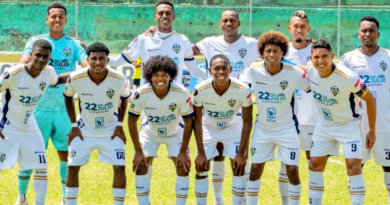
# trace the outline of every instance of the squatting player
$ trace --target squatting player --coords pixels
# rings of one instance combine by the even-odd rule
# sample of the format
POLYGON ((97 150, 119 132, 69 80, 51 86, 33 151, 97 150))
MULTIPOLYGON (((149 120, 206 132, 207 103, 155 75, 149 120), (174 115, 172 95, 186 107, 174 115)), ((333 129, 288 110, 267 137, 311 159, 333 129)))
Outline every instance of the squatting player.
MULTIPOLYGON (((376 132, 377 141, 371 149, 363 148, 363 163, 364 163, 371 158, 370 150, 372 151, 375 161, 377 164, 382 166, 384 171, 384 180, 387 190, 390 204, 390 119, 390 104, 389 106, 390 98, 389 92, 390 84, 390 72, 388 68, 390 65, 390 51, 378 46, 377 41, 379 37, 379 22, 375 17, 369 16, 365 16, 360 20, 358 36, 361 43, 359 48, 347 53, 341 58, 340 63, 357 73, 364 81, 365 85, 369 88, 376 100, 376 104, 379 111, 377 115, 376 132)), ((363 125, 365 135, 369 130, 369 125, 366 111, 363 115, 363 125)), ((363 107, 367 110, 367 105, 363 102, 363 107)))
MULTIPOLYGON (((49 33, 31 37, 26 45, 24 52, 19 63, 25 63, 31 61, 32 44, 39 39, 44 39, 50 42, 53 47, 52 56, 48 64, 56 69, 57 74, 74 71, 76 67, 76 61, 80 63, 83 68, 87 66, 85 51, 79 42, 64 34, 64 27, 67 22, 67 11, 63 4, 55 2, 48 6, 46 21, 49 27, 49 33)), ((62 196, 65 197, 65 181, 67 170, 67 157, 68 153, 67 136, 71 128, 71 124, 66 111, 63 99, 63 92, 66 85, 58 85, 53 87, 49 86, 47 91, 43 96, 34 113, 38 125, 44 139, 46 149, 50 136, 54 146, 57 151, 60 161, 59 171, 62 184, 62 196)), ((18 186, 19 192, 18 203, 23 204, 26 199, 26 195, 29 181, 32 170, 19 170, 19 177, 18 186)))
POLYGON ((89 67, 72 73, 69 78, 64 93, 65 99, 65 103, 69 117, 72 123, 68 141, 69 145, 68 172, 66 183, 66 195, 67 205, 76 205, 79 187, 79 174, 80 166, 87 164, 89 160, 91 152, 97 149, 99 152, 99 160, 108 164, 113 165, 114 176, 112 189, 114 201, 114 205, 123 205, 126 194, 125 149, 126 137, 123 128, 123 120, 126 113, 130 92, 128 80, 123 74, 112 69, 106 68, 108 61, 109 50, 103 43, 94 43, 88 47, 87 51, 89 67), (73 97, 77 92, 79 104, 79 118, 76 123, 76 119, 74 101, 73 97))
POLYGON ((35 194, 35 205, 43 205, 45 202, 48 182, 47 177, 47 161, 43 139, 35 119, 33 112, 39 101, 49 85, 55 86, 59 83, 65 83, 69 74, 62 74, 60 79, 57 75, 55 71, 51 66, 47 66, 51 56, 52 46, 48 41, 41 39, 34 42, 32 46, 30 63, 24 64, 20 64, 10 68, 5 71, 0 79, 1 105, 0 138, 0 172, 4 169, 11 169, 17 161, 21 170, 34 169, 34 175, 33 182, 35 194))
POLYGON ((176 193, 176 205, 182 205, 186 204, 189 186, 189 175, 191 160, 187 152, 192 130, 193 111, 191 98, 185 88, 174 81, 179 71, 177 64, 167 56, 155 56, 148 61, 143 68, 143 76, 147 83, 137 89, 132 98, 129 113, 128 125, 135 152, 133 162, 133 169, 136 173, 135 180, 136 191, 139 204, 146 205, 150 204, 150 193, 151 174, 148 170, 157 154, 158 149, 160 144, 166 144, 168 151, 168 155, 175 164, 177 174, 175 187, 176 193), (142 111, 146 114, 138 133, 137 122, 142 111))
POLYGON ((260 189, 261 177, 266 162, 274 159, 275 146, 280 147, 276 155, 286 166, 289 183, 288 187, 290 198, 290 204, 299 204, 301 188, 298 168, 300 152, 300 147, 298 135, 298 123, 293 111, 294 103, 293 95, 296 88, 308 92, 310 88, 309 82, 304 72, 298 67, 294 66, 290 66, 281 62, 288 50, 289 44, 288 38, 280 32, 271 31, 260 36, 259 39, 258 50, 265 62, 255 62, 248 68, 243 73, 240 77, 243 81, 251 84, 257 98, 258 116, 252 136, 250 149, 252 162, 250 175, 248 185, 248 201, 250 205, 256 205, 258 202, 258 193, 260 189))
POLYGON ((375 132, 376 108, 375 99, 364 83, 357 74, 344 66, 336 63, 332 63, 334 53, 332 53, 330 44, 326 41, 321 39, 315 41, 312 45, 311 63, 307 65, 307 73, 310 80, 311 88, 320 117, 318 119, 312 139, 312 147, 310 151, 309 180, 309 190, 310 204, 317 205, 322 203, 322 198, 324 190, 324 184, 323 173, 328 159, 327 155, 331 154, 332 150, 341 144, 343 149, 349 181, 350 198, 353 205, 364 204, 365 192, 365 187, 363 179, 361 164, 363 145, 361 127, 361 109, 359 106, 360 99, 366 100, 369 123, 369 129, 365 144, 366 148, 371 148, 375 142, 375 132))
POLYGON ((223 156, 227 156, 230 158, 233 175, 232 185, 233 199, 233 204, 241 205, 244 200, 244 195, 246 187, 245 169, 246 161, 246 149, 252 127, 252 113, 251 90, 249 86, 235 78, 229 77, 232 69, 228 58, 222 54, 218 54, 211 58, 209 72, 213 77, 196 85, 193 95, 195 117, 194 126, 198 154, 195 160, 197 175, 196 173, 195 187, 196 199, 198 205, 207 205, 208 181, 208 173, 210 161, 213 157, 218 156, 217 144, 221 142, 224 146, 224 151, 223 156), (242 115, 237 115, 242 107, 242 115))

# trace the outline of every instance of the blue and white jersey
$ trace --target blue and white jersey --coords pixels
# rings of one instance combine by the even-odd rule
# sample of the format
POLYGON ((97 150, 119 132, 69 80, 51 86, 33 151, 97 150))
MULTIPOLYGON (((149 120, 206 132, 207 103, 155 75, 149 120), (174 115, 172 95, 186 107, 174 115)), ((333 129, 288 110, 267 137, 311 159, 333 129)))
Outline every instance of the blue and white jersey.
MULTIPOLYGON (((44 39, 50 42, 52 46, 51 58, 48 64, 53 67, 58 75, 62 73, 70 72, 75 71, 77 62, 81 63, 80 62, 87 58, 85 50, 78 41, 64 34, 63 38, 56 40, 52 39, 48 34, 41 34, 43 35, 34 36, 30 38, 25 47, 23 54, 31 56, 33 44, 36 41, 40 39, 44 39)), ((66 111, 66 110, 63 98, 63 92, 65 88, 65 84, 61 84, 53 87, 49 86, 36 109, 47 111, 66 111)))
POLYGON ((93 82, 88 73, 89 68, 83 68, 83 69, 73 72, 68 79, 65 90, 63 94, 67 97, 72 97, 77 93, 78 96, 79 112, 78 120, 79 126, 83 135, 91 137, 111 137, 117 125, 118 120, 116 111, 121 98, 126 101, 131 94, 127 78, 121 73, 115 70, 109 68, 106 77, 101 83, 97 84, 93 82))
POLYGON ((22 132, 39 131, 39 129, 34 118, 33 111, 42 97, 48 86, 55 86, 58 81, 58 77, 54 69, 50 66, 45 67, 41 72, 39 76, 33 77, 28 73, 24 65, 19 64, 7 69, 0 77, 1 106, 1 114, 0 129, 2 129, 8 125, 11 124, 22 132))

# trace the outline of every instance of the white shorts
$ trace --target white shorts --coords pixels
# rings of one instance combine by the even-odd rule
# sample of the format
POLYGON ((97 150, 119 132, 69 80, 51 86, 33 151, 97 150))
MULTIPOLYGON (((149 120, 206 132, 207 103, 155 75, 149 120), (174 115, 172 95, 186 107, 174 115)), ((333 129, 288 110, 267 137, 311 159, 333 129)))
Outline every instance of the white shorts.
POLYGON ((1 133, 5 136, 6 140, 0 139, 0 170, 5 169, 11 169, 18 162, 19 166, 21 170, 30 169, 47 169, 47 160, 44 141, 42 136, 39 130, 30 133, 13 131, 7 131, 10 129, 6 129, 1 133))
POLYGON ((363 136, 363 162, 361 163, 366 163, 370 158, 371 160, 371 151, 372 153, 376 164, 387 167, 390 167, 390 132, 387 132, 383 133, 376 133, 376 141, 374 145, 371 149, 367 149, 365 146, 366 135, 363 136))
POLYGON ((315 129, 315 126, 307 125, 299 125, 299 129, 300 131, 299 135, 300 145, 300 149, 306 151, 310 151, 312 137, 315 129))
POLYGON ((259 127, 255 126, 252 136, 251 146, 250 151, 252 164, 262 163, 264 162, 271 161, 275 159, 275 147, 278 146, 277 157, 279 159, 286 165, 294 165, 298 166, 300 157, 300 147, 298 135, 294 133, 289 136, 270 136, 260 131, 259 127))
POLYGON ((159 154, 157 154, 160 144, 165 144, 167 148, 168 152, 168 157, 177 157, 180 151, 180 149, 182 144, 183 136, 183 131, 180 132, 174 135, 169 137, 153 136, 149 136, 145 131, 141 130, 140 134, 139 132, 139 137, 141 146, 144 153, 147 157, 153 157, 157 158, 159 154))
POLYGON ((343 150, 343 154, 345 158, 353 158, 362 159, 362 150, 363 146, 362 139, 361 122, 358 118, 356 120, 346 123, 338 125, 323 125, 317 122, 316 128, 313 135, 312 142, 312 146, 310 152, 310 156, 314 157, 318 157, 330 155, 333 155, 335 149, 338 148, 339 144, 341 145, 343 150))
POLYGON ((203 141, 206 155, 208 160, 209 160, 219 155, 217 148, 218 141, 224 145, 223 156, 227 156, 231 159, 234 159, 240 146, 242 128, 244 123, 240 120, 227 127, 223 129, 214 128, 203 125, 203 141))
POLYGON ((110 137, 105 138, 95 137, 96 138, 90 137, 84 137, 83 141, 78 137, 74 138, 69 146, 68 157, 68 166, 79 166, 87 164, 89 162, 91 153, 96 149, 97 149, 99 153, 98 155, 99 161, 112 165, 117 166, 125 166, 125 145, 123 141, 119 137, 115 137, 112 141, 110 137))

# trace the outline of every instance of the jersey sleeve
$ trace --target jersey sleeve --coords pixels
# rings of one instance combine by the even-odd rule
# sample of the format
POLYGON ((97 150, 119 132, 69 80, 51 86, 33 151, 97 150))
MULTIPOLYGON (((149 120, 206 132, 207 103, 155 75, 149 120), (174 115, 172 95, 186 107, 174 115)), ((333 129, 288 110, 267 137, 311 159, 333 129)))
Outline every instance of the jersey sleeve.
POLYGON ((121 54, 122 57, 130 64, 132 64, 133 61, 139 58, 140 58, 140 54, 141 48, 140 49, 142 38, 139 36, 137 36, 128 46, 121 54))
POLYGON ((365 85, 363 80, 355 73, 351 75, 348 82, 348 87, 352 93, 353 93, 359 96, 360 97, 366 94, 367 90, 367 89, 366 85, 365 85))
POLYGON ((76 92, 74 88, 74 82, 72 80, 72 76, 69 76, 65 87, 64 94, 65 97, 72 97, 74 96, 76 92))
POLYGON ((76 58, 79 63, 84 60, 87 59, 86 51, 85 50, 77 40, 76 42, 76 46, 77 52, 75 52, 76 56, 76 58))
POLYGON ((48 79, 51 86, 56 86, 58 84, 59 78, 57 74, 56 73, 55 69, 51 67, 49 71, 49 79, 48 79))
POLYGON ((310 82, 308 77, 306 73, 299 68, 298 68, 299 70, 297 72, 297 76, 298 74, 297 79, 298 77, 297 84, 297 88, 299 88, 301 90, 306 92, 310 92, 310 82))
POLYGON ((26 44, 23 52, 24 55, 28 55, 31 56, 32 51, 33 41, 31 37, 26 44))
POLYGON ((144 108, 143 102, 141 97, 139 93, 139 90, 138 90, 136 91, 135 91, 130 103, 130 107, 128 113, 129 115, 136 116, 136 117, 140 116, 141 112, 144 108))
POLYGON ((122 85, 122 90, 120 94, 121 98, 124 99, 128 99, 130 97, 131 93, 129 85, 129 81, 125 76, 123 80, 125 82, 122 85))
POLYGON ((251 89, 247 84, 241 93, 241 106, 243 107, 247 107, 251 105, 252 105, 251 93, 251 89))
POLYGON ((208 44, 208 39, 210 38, 206 38, 204 39, 199 42, 194 44, 195 48, 195 49, 199 50, 203 55, 206 51, 205 47, 206 49, 208 44))
POLYGON ((193 51, 191 46, 191 42, 190 44, 189 40, 187 40, 186 47, 185 56, 184 60, 187 61, 191 61, 195 60, 193 51))
POLYGON ((181 95, 180 106, 180 110, 182 117, 188 117, 193 116, 193 113, 192 100, 188 92, 186 91, 181 95))
POLYGON ((4 71, 0 78, 0 92, 2 92, 2 91, 7 89, 10 88, 11 82, 10 76, 11 78, 11 76, 9 72, 8 71, 4 71))
POLYGON ((193 100, 194 106, 199 107, 203 107, 203 105, 202 92, 201 94, 197 88, 195 88, 193 92, 193 100))

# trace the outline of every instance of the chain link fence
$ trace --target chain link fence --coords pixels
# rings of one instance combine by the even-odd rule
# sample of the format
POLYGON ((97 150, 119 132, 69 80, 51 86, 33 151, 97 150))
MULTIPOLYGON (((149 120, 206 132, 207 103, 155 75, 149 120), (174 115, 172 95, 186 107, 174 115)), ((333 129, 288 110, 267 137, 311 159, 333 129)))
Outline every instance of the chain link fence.
MULTIPOLYGON (((278 30, 290 36, 287 27, 294 10, 305 10, 309 19, 311 30, 307 37, 314 39, 324 38, 330 42, 336 53, 336 57, 359 46, 360 42, 357 38, 358 27, 360 18, 366 15, 375 16, 380 22, 380 28, 381 36, 379 40, 379 45, 385 48, 390 48, 390 40, 385 37, 390 36, 390 7, 386 0, 367 1, 363 0, 304 0, 296 1, 274 0, 174 0, 176 18, 173 25, 174 30, 184 34, 194 43, 212 35, 223 35, 219 25, 219 20, 223 10, 233 8, 239 12, 241 22, 240 33, 257 38, 263 33, 272 30, 278 30)), ((96 41, 104 42, 113 53, 120 53, 132 39, 152 26, 156 24, 153 17, 155 0, 62 0, 68 11, 68 22, 64 30, 68 35, 81 37, 89 45, 96 41)), ((45 22, 47 5, 55 1, 47 0, 0 0, 0 12, 3 16, 0 20, 0 52, 22 52, 25 44, 31 36, 49 32, 45 22)))

